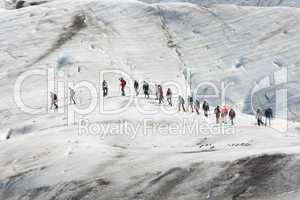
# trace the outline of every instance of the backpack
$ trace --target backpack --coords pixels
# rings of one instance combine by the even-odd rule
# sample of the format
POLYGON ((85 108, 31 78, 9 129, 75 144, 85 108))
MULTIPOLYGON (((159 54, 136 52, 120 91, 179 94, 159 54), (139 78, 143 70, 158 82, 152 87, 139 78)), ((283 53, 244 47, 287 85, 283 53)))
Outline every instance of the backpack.
POLYGON ((203 110, 208 111, 209 110, 209 106, 207 102, 206 101, 203 105, 203 110))
POLYGON ((104 80, 102 84, 103 88, 106 88, 107 86, 107 82, 105 81, 104 80))
POLYGON ((159 87, 159 95, 162 96, 163 96, 163 91, 162 87, 159 87))
POLYGON ((137 81, 135 81, 134 84, 134 88, 138 88, 138 84, 139 85, 137 81))
POLYGON ((143 88, 143 90, 148 90, 149 88, 149 87, 148 83, 144 83, 143 88))
POLYGON ((172 93, 170 89, 168 89, 166 94, 169 95, 173 94, 172 93))
POLYGON ((231 118, 235 118, 236 115, 234 110, 232 108, 229 113, 229 115, 231 118))
POLYGON ((220 110, 217 106, 214 111, 215 114, 220 114, 220 110))

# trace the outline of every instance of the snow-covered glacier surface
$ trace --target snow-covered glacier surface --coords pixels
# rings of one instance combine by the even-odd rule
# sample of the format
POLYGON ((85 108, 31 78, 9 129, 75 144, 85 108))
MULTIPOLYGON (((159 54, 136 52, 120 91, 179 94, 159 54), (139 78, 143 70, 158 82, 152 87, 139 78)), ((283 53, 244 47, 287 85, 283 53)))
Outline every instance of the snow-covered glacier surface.
MULTIPOLYGON (((232 4, 242 6, 247 6, 268 7, 275 7, 279 6, 290 7, 298 7, 300 6, 300 2, 297 0, 139 0, 148 3, 160 3, 179 2, 183 2, 196 4, 202 6, 204 6, 216 4, 232 4)), ((55 1, 53 0, 2 0, 0 2, 0 8, 12 9, 16 8, 17 3, 21 1, 23 1, 22 5, 26 6, 35 5, 41 4, 46 2, 55 1)))
POLYGON ((150 3, 156 3, 181 2, 186 2, 195 4, 199 5, 204 6, 215 4, 232 4, 242 6, 248 6, 267 7, 275 7, 279 6, 294 7, 298 7, 300 6, 300 2, 297 0, 141 0, 150 3))
MULTIPOLYGON (((299 8, 275 7, 246 7, 234 5, 221 5, 201 6, 189 3, 160 3, 152 4, 131 0, 58 0, 16 10, 0 9, 0 194, 0 199, 40 199, 205 199, 298 199, 300 195, 299 126, 297 122, 275 119, 273 127, 255 127, 253 116, 245 114, 251 112, 250 101, 254 101, 256 107, 274 106, 275 100, 280 98, 277 92, 287 89, 288 117, 292 120, 299 120, 299 48, 300 12, 299 8), (85 79, 99 87, 99 71, 106 69, 118 69, 126 72, 136 79, 157 82, 174 81, 184 87, 185 83, 184 70, 192 73, 190 82, 193 90, 199 83, 207 81, 221 88, 223 83, 228 84, 226 100, 239 111, 234 135, 160 135, 155 131, 145 135, 144 130, 131 130, 129 135, 116 135, 103 130, 96 134, 79 135, 77 124, 70 126, 66 114, 54 113, 25 114, 16 106, 14 96, 14 83, 22 73, 35 69, 56 69, 63 60, 64 76, 58 80, 78 82, 85 79), (275 125, 289 124, 287 131, 280 132, 275 125)), ((164 122, 164 126, 180 124, 185 120, 192 122, 196 119, 201 123, 215 128, 213 114, 208 118, 189 113, 178 113, 170 115, 159 112, 149 116, 138 111, 134 106, 130 106, 124 113, 105 115, 96 111, 84 117, 91 122, 120 127, 125 122, 135 125, 143 124, 143 119, 152 117, 152 126, 164 122)), ((42 76, 34 76, 25 81, 22 90, 23 101, 34 108, 45 108, 48 97, 46 89, 48 82, 42 76)), ((105 106, 122 108, 129 102, 128 97, 119 97, 118 76, 109 76, 109 97, 104 100, 105 106)), ((136 97, 142 107, 154 109, 160 108, 154 99, 147 100, 136 97)), ((80 101, 83 106, 90 102, 88 94, 78 92, 80 101)), ((199 93, 209 92, 209 88, 199 88, 199 93)), ((59 96, 59 102, 64 101, 63 97, 59 96)), ((220 102, 211 102, 213 106, 220 102)))
MULTIPOLYGON (((28 7, 17 11, 3 11, 1 17, 1 50, 2 54, 1 61, 4 79, 0 80, 6 83, 13 80, 13 74, 20 73, 29 67, 48 66, 56 62, 59 57, 68 57, 74 63, 82 64, 94 71, 99 70, 99 63, 105 68, 112 66, 132 71, 145 79, 154 75, 160 80, 166 69, 170 77, 163 81, 173 80, 182 81, 183 70, 188 69, 192 72, 192 87, 198 86, 199 81, 213 81, 221 87, 221 83, 232 84, 227 91, 227 99, 249 114, 253 110, 249 106, 249 100, 258 101, 258 106, 273 105, 277 97, 275 92, 282 87, 288 87, 288 111, 290 119, 297 119, 299 111, 299 63, 297 55, 298 49, 299 10, 295 8, 265 8, 226 6, 219 6, 203 7, 192 4, 177 4, 172 3, 151 5, 138 2, 120 2, 116 1, 108 2, 75 2, 70 5, 65 1, 54 1, 54 2, 37 6, 28 7), (85 15, 87 26, 74 31, 70 25, 77 15, 85 15), (276 81, 279 76, 286 76, 284 81, 276 81), (268 84, 260 85, 265 79, 269 79, 268 84), (259 91, 254 90, 258 84, 259 91)), ((0 90, 7 90, 12 84, 7 84, 0 90)), ((79 78, 86 78, 96 73, 91 73, 79 78)), ((11 100, 6 96, 4 102, 11 100)))

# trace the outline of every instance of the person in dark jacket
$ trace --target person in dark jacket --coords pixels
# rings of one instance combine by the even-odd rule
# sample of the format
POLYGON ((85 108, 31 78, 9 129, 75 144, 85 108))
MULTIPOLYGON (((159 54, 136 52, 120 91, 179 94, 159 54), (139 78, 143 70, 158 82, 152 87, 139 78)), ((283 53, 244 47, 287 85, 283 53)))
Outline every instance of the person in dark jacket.
POLYGON ((195 102, 194 107, 197 114, 199 115, 200 105, 200 101, 197 99, 195 102))
POLYGON ((268 121, 269 122, 269 126, 271 126, 271 120, 273 117, 273 111, 271 107, 269 107, 269 108, 265 110, 265 119, 266 117, 265 122, 266 127, 267 125, 268 121))
POLYGON ((184 107, 185 102, 184 98, 180 95, 178 97, 178 110, 181 111, 181 106, 184 112, 187 111, 185 109, 185 105, 184 107))
POLYGON ((220 106, 217 106, 214 111, 216 118, 216 123, 219 124, 220 122, 221 111, 220 106))
POLYGON ((205 117, 208 117, 209 105, 207 101, 204 101, 202 107, 202 108, 204 112, 205 117))
POLYGON ((50 93, 51 101, 51 105, 50 109, 53 109, 53 105, 54 106, 54 110, 57 110, 58 108, 58 98, 56 94, 52 92, 50 93))
POLYGON ((143 83, 143 89, 145 97, 145 98, 149 98, 149 85, 145 80, 143 83))
POLYGON ((156 98, 154 99, 159 100, 159 87, 158 86, 160 85, 156 84, 155 85, 155 92, 156 98))
POLYGON ((172 92, 170 88, 168 88, 166 94, 167 100, 170 106, 172 106, 172 92))
POLYGON ((135 80, 134 83, 134 87, 136 94, 137 97, 139 94, 139 84, 137 80, 135 80))
POLYGON ((104 79, 102 83, 103 97, 107 96, 108 92, 108 85, 106 81, 104 79))
POLYGON ((159 104, 163 103, 164 101, 163 90, 161 85, 158 85, 158 92, 159 104))
POLYGON ((193 104, 194 104, 193 100, 193 96, 189 96, 188 99, 188 111, 190 109, 192 112, 193 114, 194 110, 194 108, 193 110, 194 106, 193 104))
POLYGON ((236 116, 236 113, 233 108, 231 108, 228 115, 229 115, 229 116, 231 123, 232 127, 234 124, 234 120, 236 116))

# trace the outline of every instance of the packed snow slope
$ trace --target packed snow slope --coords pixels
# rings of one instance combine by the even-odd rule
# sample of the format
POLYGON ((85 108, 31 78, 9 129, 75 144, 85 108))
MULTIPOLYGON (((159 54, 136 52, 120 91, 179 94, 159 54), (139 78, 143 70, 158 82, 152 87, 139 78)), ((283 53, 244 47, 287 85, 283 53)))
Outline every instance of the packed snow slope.
MULTIPOLYGON (((300 2, 297 0, 139 0, 148 3, 159 3, 180 2, 184 2, 196 4, 201 6, 205 6, 215 4, 232 4, 242 6, 247 6, 268 7, 282 6, 291 7, 298 7, 300 6, 300 2)), ((26 6, 25 7, 33 5, 37 5, 48 2, 55 1, 53 0, 4 0, 0 0, 0 8, 11 9, 15 9, 18 2, 23 1, 22 5, 26 6)))
POLYGON ((215 4, 232 4, 242 6, 248 6, 267 7, 275 7, 279 6, 280 7, 284 6, 291 7, 298 7, 300 6, 300 2, 297 0, 140 0, 142 1, 150 3, 156 3, 181 2, 186 2, 195 4, 199 5, 204 6, 215 4))
MULTIPOLYGON (((276 125, 282 125, 281 119, 276 119, 271 127, 255 127, 253 117, 238 112, 237 127, 233 134, 217 134, 221 127, 215 126, 212 112, 209 119, 189 113, 177 113, 170 115, 159 112, 161 108, 154 99, 146 100, 141 97, 136 98, 144 108, 159 110, 153 115, 142 114, 132 105, 125 112, 112 115, 99 114, 98 109, 84 117, 90 122, 119 127, 125 121, 135 126, 143 124, 143 119, 152 118, 151 127, 162 123, 163 127, 180 124, 185 120, 192 122, 196 119, 204 126, 213 127, 213 133, 202 135, 197 131, 192 135, 167 135, 155 129, 147 135, 142 129, 130 130, 128 136, 119 130, 117 134, 104 129, 97 134, 78 134, 78 124, 68 126, 66 113, 41 112, 32 116, 21 111, 14 102, 14 82, 24 72, 35 69, 55 69, 58 75, 64 72, 64 77, 58 77, 57 81, 75 81, 86 80, 99 87, 99 71, 106 69, 120 69, 139 81, 167 82, 173 80, 184 88, 185 82, 184 73, 188 68, 192 73, 191 84, 192 88, 202 81, 211 81, 219 87, 222 81, 235 83, 229 89, 228 103, 240 110, 249 112, 249 95, 256 84, 268 77, 271 81, 270 85, 255 92, 254 98, 258 106, 273 105, 275 90, 288 88, 289 115, 290 119, 297 119, 299 114, 299 24, 300 12, 299 8, 266 8, 227 6, 222 5, 206 7, 185 3, 149 4, 131 0, 61 0, 15 10, 0 10, 0 17, 0 160, 0 199, 11 200, 116 199, 226 199, 299 199, 300 180, 299 173, 300 166, 299 123, 289 122, 289 129, 283 133, 277 131, 276 125), (274 72, 288 71, 288 82, 276 85, 276 80, 285 76, 273 77, 274 72)), ((25 80, 22 95, 25 104, 35 108, 46 108, 49 94, 47 90, 47 78, 40 76, 33 76, 25 80)), ((128 97, 119 97, 118 74, 105 77, 110 85, 109 95, 104 102, 105 106, 121 108, 129 102, 128 97)), ((77 92, 78 106, 87 106, 91 97, 83 90, 77 92)), ((59 95, 60 105, 65 98, 59 95)), ((210 90, 202 88, 200 93, 210 90)), ((227 124, 224 129, 232 129, 227 124)))

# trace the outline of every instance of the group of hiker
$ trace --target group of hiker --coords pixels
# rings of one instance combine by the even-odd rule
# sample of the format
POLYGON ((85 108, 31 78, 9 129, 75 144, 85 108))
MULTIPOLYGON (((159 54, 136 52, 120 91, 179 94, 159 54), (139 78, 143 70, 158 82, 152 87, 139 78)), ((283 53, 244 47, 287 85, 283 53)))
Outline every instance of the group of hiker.
MULTIPOLYGON (((208 117, 208 112, 209 114, 210 108, 209 104, 206 99, 202 102, 202 107, 199 99, 194 99, 193 96, 188 96, 187 101, 187 110, 185 106, 186 105, 184 97, 182 95, 178 95, 178 112, 182 111, 185 112, 189 111, 193 113, 195 111, 199 116, 201 107, 205 117, 208 117)), ((215 116, 217 124, 223 123, 227 123, 229 117, 231 125, 234 125, 234 120, 236 117, 236 113, 234 109, 229 107, 225 105, 221 106, 217 105, 213 112, 215 116)), ((258 126, 270 124, 271 126, 271 120, 273 117, 273 113, 272 108, 267 108, 264 112, 260 109, 257 109, 256 114, 257 124, 258 126), (266 119, 265 124, 263 121, 263 114, 266 119)), ((137 97, 140 93, 140 90, 143 89, 143 94, 146 99, 150 99, 150 90, 149 83, 145 81, 142 82, 142 88, 139 83, 136 79, 134 82, 134 89, 137 97)), ((162 86, 159 84, 155 84, 155 94, 157 102, 160 104, 164 103, 164 99, 165 100, 162 86)), ((51 105, 50 109, 54 109, 54 110, 58 109, 58 101, 57 94, 51 92, 51 105)), ((123 96, 127 95, 125 93, 126 81, 123 77, 119 78, 120 84, 121 95, 123 96)), ((171 88, 167 88, 166 95, 166 99, 169 106, 173 106, 172 99, 172 92, 171 88)), ((103 97, 106 97, 108 94, 108 84, 106 80, 103 80, 102 85, 103 97)), ((69 87, 70 99, 70 104, 76 104, 75 97, 75 90, 69 87)))
MULTIPOLYGON (((234 120, 236 116, 236 113, 233 108, 230 108, 230 110, 227 106, 223 106, 222 108, 219 106, 218 106, 214 109, 214 113, 216 118, 216 123, 218 124, 222 122, 223 123, 227 123, 227 116, 229 116, 231 123, 231 125, 234 125, 234 120)), ((201 107, 200 101, 197 98, 194 102, 194 98, 191 96, 189 96, 188 99, 188 105, 187 109, 193 113, 194 111, 195 110, 198 115, 200 114, 199 111, 201 107)), ((184 98, 180 95, 178 97, 178 110, 181 111, 181 107, 183 111, 186 112, 185 106, 185 102, 184 98)), ((205 117, 208 117, 208 114, 210 110, 210 107, 207 101, 205 99, 202 105, 202 109, 205 117)))
POLYGON ((214 109, 214 113, 216 116, 216 122, 217 124, 221 122, 223 123, 227 123, 227 121, 228 117, 229 117, 231 124, 234 125, 234 120, 236 116, 236 113, 234 109, 232 108, 230 108, 225 105, 224 106, 220 107, 222 106, 218 106, 214 109))
MULTIPOLYGON (((58 98, 56 93, 52 92, 50 92, 51 103, 50 107, 51 111, 52 109, 57 110, 58 108, 58 98)), ((69 87, 70 101, 70 105, 72 104, 76 104, 75 97, 75 90, 73 88, 69 87)))
POLYGON ((270 127, 271 125, 271 121, 273 117, 273 111, 271 107, 267 108, 266 110, 262 111, 261 109, 257 109, 256 113, 257 125, 259 126, 263 126, 263 125, 267 126, 269 124, 270 127), (263 122, 263 116, 265 116, 265 122, 263 122))
MULTIPOLYGON (((178 111, 184 110, 182 111, 184 112, 189 111, 193 113, 195 111, 199 116, 201 107, 200 100, 196 99, 194 100, 193 96, 189 96, 187 99, 187 109, 186 111, 185 104, 185 100, 180 94, 178 97, 178 111)), ((218 124, 222 122, 223 123, 227 123, 227 118, 229 117, 232 125, 234 125, 234 120, 236 116, 236 113, 233 108, 229 109, 226 105, 221 108, 222 107, 218 106, 214 109, 214 113, 216 117, 216 123, 218 124)), ((143 94, 146 99, 150 99, 150 90, 149 83, 145 81, 142 82, 142 87, 140 88, 140 84, 136 79, 134 82, 134 89, 137 97, 140 93, 140 89, 142 89, 143 90, 143 94)), ((162 86, 159 84, 155 84, 155 94, 156 98, 154 99, 158 100, 158 103, 161 104, 165 102, 165 100, 162 86)), ((167 102, 169 106, 173 106, 172 99, 172 92, 171 88, 167 88, 166 95, 165 95, 167 102)), ((202 105, 202 109, 205 117, 208 117, 208 115, 210 108, 208 102, 205 100, 202 105)), ((126 82, 123 78, 119 78, 120 82, 121 94, 123 96, 125 96, 125 90, 126 82)), ((103 96, 107 96, 107 90, 108 92, 107 83, 105 80, 102 82, 103 96)))
MULTIPOLYGON (((162 86, 158 84, 155 84, 155 88, 156 100, 160 101, 159 102, 159 104, 162 104, 164 102, 164 98, 162 86)), ((145 81, 143 81, 143 83, 142 87, 143 93, 145 98, 149 99, 150 97, 149 83, 148 83, 145 81)), ((168 88, 166 94, 167 101, 170 106, 172 106, 172 92, 170 88, 168 88)), ((140 91, 139 84, 137 80, 135 80, 134 83, 134 87, 136 94, 136 96, 138 96, 140 91)))

